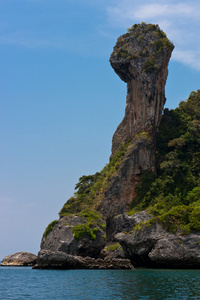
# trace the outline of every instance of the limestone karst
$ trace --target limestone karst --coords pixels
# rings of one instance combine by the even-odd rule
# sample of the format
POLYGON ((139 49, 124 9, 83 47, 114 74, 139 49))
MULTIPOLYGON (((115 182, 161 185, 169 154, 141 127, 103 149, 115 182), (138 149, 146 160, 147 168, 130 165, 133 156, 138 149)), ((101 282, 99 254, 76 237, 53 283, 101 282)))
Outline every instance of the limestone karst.
POLYGON ((169 261, 171 266, 191 267, 195 264, 200 266, 197 249, 200 242, 198 234, 190 235, 186 238, 181 238, 180 234, 173 235, 148 212, 144 210, 128 215, 131 206, 138 206, 136 188, 141 182, 141 175, 145 170, 156 175, 157 167, 155 148, 158 130, 162 117, 163 108, 166 100, 165 95, 165 85, 168 73, 168 63, 174 46, 168 39, 163 31, 156 25, 143 23, 132 26, 127 33, 119 37, 110 58, 111 65, 120 78, 127 83, 127 90, 125 115, 113 136, 112 149, 110 161, 103 170, 93 175, 81 177, 76 187, 76 193, 64 205, 60 212, 60 219, 49 224, 42 238, 41 249, 38 256, 38 268, 52 267, 57 268, 91 268, 131 268, 131 264, 137 266, 167 266, 169 261), (178 249, 176 253, 168 251, 170 249, 178 249), (162 245, 169 245, 166 252, 162 245), (180 260, 181 255, 185 257, 184 261, 180 260))
POLYGON ((125 116, 113 135, 111 159, 122 144, 132 140, 129 150, 120 166, 118 173, 113 178, 102 202, 100 206, 103 212, 108 218, 112 218, 113 216, 128 210, 130 203, 135 197, 135 187, 140 180, 140 173, 144 170, 148 170, 155 172, 156 167, 155 162, 155 153, 154 136, 161 121, 163 108, 166 100, 165 95, 165 85, 168 73, 168 63, 174 46, 167 38, 165 33, 156 25, 143 23, 132 26, 127 33, 119 37, 111 55, 110 60, 111 65, 115 71, 123 81, 127 82, 127 90, 125 116))
POLYGON ((121 79, 127 83, 126 109, 124 118, 118 127, 113 137, 112 150, 112 155, 113 155, 121 143, 134 138, 136 134, 145 130, 150 130, 151 126, 155 127, 159 126, 162 115, 163 108, 166 100, 165 95, 165 85, 168 73, 168 63, 174 46, 167 38, 165 33, 161 30, 158 25, 154 25, 143 23, 129 28, 127 33, 119 37, 110 58, 110 64, 121 79))

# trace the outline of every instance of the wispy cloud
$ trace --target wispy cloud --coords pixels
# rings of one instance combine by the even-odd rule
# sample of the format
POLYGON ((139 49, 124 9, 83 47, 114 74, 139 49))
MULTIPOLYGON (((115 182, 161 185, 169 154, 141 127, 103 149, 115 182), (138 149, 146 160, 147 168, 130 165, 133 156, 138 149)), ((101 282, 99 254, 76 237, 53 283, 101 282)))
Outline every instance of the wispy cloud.
MULTIPOLYGON (((135 23, 139 23, 143 21, 149 23, 159 24, 160 28, 164 30, 169 38, 175 45, 175 49, 173 52, 172 59, 200 70, 200 41, 199 37, 200 33, 200 4, 199 0, 194 0, 190 2, 187 0, 145 0, 141 1, 135 0, 99 0, 98 4, 91 0, 84 0, 84 4, 93 9, 95 8, 95 13, 101 13, 101 21, 95 24, 92 28, 96 27, 96 31, 91 28, 91 32, 85 32, 69 30, 66 32, 63 26, 65 22, 53 31, 49 30, 42 20, 43 27, 40 28, 35 26, 33 30, 32 24, 36 24, 34 17, 31 23, 24 29, 25 21, 18 27, 9 27, 9 23, 5 21, 0 23, 0 45, 10 45, 29 48, 30 49, 51 48, 69 50, 75 52, 87 53, 91 49, 96 49, 95 54, 100 48, 104 49, 103 43, 99 42, 100 38, 110 40, 113 38, 113 28, 119 35, 119 31, 124 32, 124 29, 129 27, 135 23), (58 29, 60 35, 57 34, 58 29)), ((38 2, 44 4, 47 0, 19 0, 22 2, 38 2)), ((76 22, 72 22, 71 26, 77 26, 76 22)), ((52 20, 47 17, 47 24, 52 20)), ((39 17, 41 19, 47 14, 44 14, 39 17)), ((83 0, 75 0, 81 3, 83 0)), ((74 1, 68 0, 72 3, 74 1)), ((52 0, 48 0, 52 3, 52 0)), ((57 21, 59 25, 58 17, 57 21)))
POLYGON ((26 48, 29 49, 53 48, 58 49, 72 49, 74 44, 72 38, 61 36, 52 36, 44 37, 43 38, 41 34, 34 33, 33 31, 29 30, 21 29, 13 31, 6 32, 6 28, 4 31, 0 32, 0 45, 7 45, 26 48))
POLYGON ((57 43, 53 43, 47 40, 37 39, 36 39, 29 37, 15 37, 15 35, 7 35, 5 36, 1 36, 0 39, 0 45, 9 45, 20 46, 25 47, 31 49, 47 47, 58 47, 58 45, 57 43))
POLYGON ((180 1, 165 1, 158 0, 153 3, 149 4, 148 0, 144 1, 139 5, 137 0, 133 1, 127 0, 122 0, 117 2, 118 4, 108 6, 107 8, 108 14, 116 23, 120 24, 120 21, 126 22, 135 19, 139 20, 150 19, 154 19, 158 17, 161 18, 165 18, 173 20, 175 16, 175 22, 186 17, 193 18, 197 19, 200 15, 200 10, 199 12, 200 5, 196 0, 190 4, 182 2, 176 3, 180 1))
POLYGON ((178 14, 184 17, 190 16, 196 13, 191 5, 186 4, 182 3, 178 3, 180 4, 149 4, 143 5, 136 10, 134 16, 135 14, 135 17, 139 16, 139 18, 147 18, 164 17, 168 16, 171 18, 172 18, 178 14))
MULTIPOLYGON (((15 47, 22 48, 33 51, 39 51, 43 49, 52 49, 56 51, 61 51, 67 53, 83 56, 100 56, 105 52, 105 48, 101 46, 101 42, 97 36, 91 35, 86 36, 84 35, 65 36, 65 35, 56 36, 53 34, 47 37, 34 33, 31 31, 18 30, 18 31, 8 33, 0 32, 0 46, 10 46, 15 47)), ((108 36, 105 35, 104 38, 108 40, 108 36)), ((103 36, 103 32, 99 33, 103 36)))
POLYGON ((186 63, 191 67, 194 69, 199 70, 200 70, 200 58, 199 60, 200 55, 200 51, 198 52, 191 50, 177 50, 174 52, 173 59, 182 63, 186 63))
POLYGON ((195 0, 193 2, 183 1, 166 1, 160 0, 152 2, 145 0, 138 5, 138 1, 120 0, 117 4, 111 5, 107 7, 107 12, 109 23, 116 27, 126 26, 127 27, 135 23, 144 21, 146 22, 159 24, 160 28, 164 30, 175 45, 175 49, 173 54, 172 59, 179 61, 192 67, 200 70, 200 58, 199 54, 200 48, 200 42, 199 38, 200 30, 200 2, 195 0))

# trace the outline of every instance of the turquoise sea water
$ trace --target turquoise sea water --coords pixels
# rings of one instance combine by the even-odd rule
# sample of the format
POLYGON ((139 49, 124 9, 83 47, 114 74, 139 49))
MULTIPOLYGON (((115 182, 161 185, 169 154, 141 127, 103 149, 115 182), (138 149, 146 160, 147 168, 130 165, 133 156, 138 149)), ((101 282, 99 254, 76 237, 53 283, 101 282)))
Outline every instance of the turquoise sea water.
POLYGON ((139 269, 127 271, 121 270, 33 270, 29 267, 0 267, 0 300, 13 299, 21 300, 24 299, 68 299, 72 300, 77 299, 85 299, 89 300, 98 299, 162 299, 200 299, 200 270, 163 270, 139 269))

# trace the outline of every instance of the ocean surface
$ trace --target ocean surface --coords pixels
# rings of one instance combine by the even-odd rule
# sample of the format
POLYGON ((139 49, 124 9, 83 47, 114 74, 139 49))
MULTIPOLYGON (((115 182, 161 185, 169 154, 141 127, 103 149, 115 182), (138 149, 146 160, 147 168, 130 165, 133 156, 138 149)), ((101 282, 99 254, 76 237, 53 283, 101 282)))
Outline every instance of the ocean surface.
POLYGON ((0 300, 13 299, 21 300, 24 299, 40 299, 44 300, 49 299, 68 299, 72 300, 77 299, 85 299, 89 300, 100 299, 157 299, 200 299, 200 270, 156 270, 150 269, 122 270, 33 270, 29 267, 0 267, 0 300))

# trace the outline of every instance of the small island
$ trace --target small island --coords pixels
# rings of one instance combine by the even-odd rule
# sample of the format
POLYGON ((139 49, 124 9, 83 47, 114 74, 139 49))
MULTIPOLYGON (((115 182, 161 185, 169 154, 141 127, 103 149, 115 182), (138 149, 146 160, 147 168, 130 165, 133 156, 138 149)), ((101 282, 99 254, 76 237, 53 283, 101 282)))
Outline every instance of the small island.
POLYGON ((36 264, 37 260, 37 256, 33 254, 28 252, 25 252, 21 251, 23 252, 18 252, 14 254, 9 255, 4 258, 1 263, 1 266, 34 266, 36 264))
POLYGON ((167 268, 200 268, 200 151, 200 90, 191 92, 187 101, 182 101, 177 109, 163 111, 166 100, 165 95, 165 85, 168 74, 168 65, 174 46, 158 25, 144 23, 132 25, 126 33, 118 38, 110 58, 110 63, 115 72, 127 85, 126 105, 124 118, 115 131, 112 141, 112 150, 109 163, 100 171, 92 175, 82 175, 75 187, 76 192, 64 205, 60 211, 58 220, 52 221, 47 227, 42 237, 41 246, 34 268, 41 269, 49 268, 66 269, 132 269, 136 267, 167 268))

